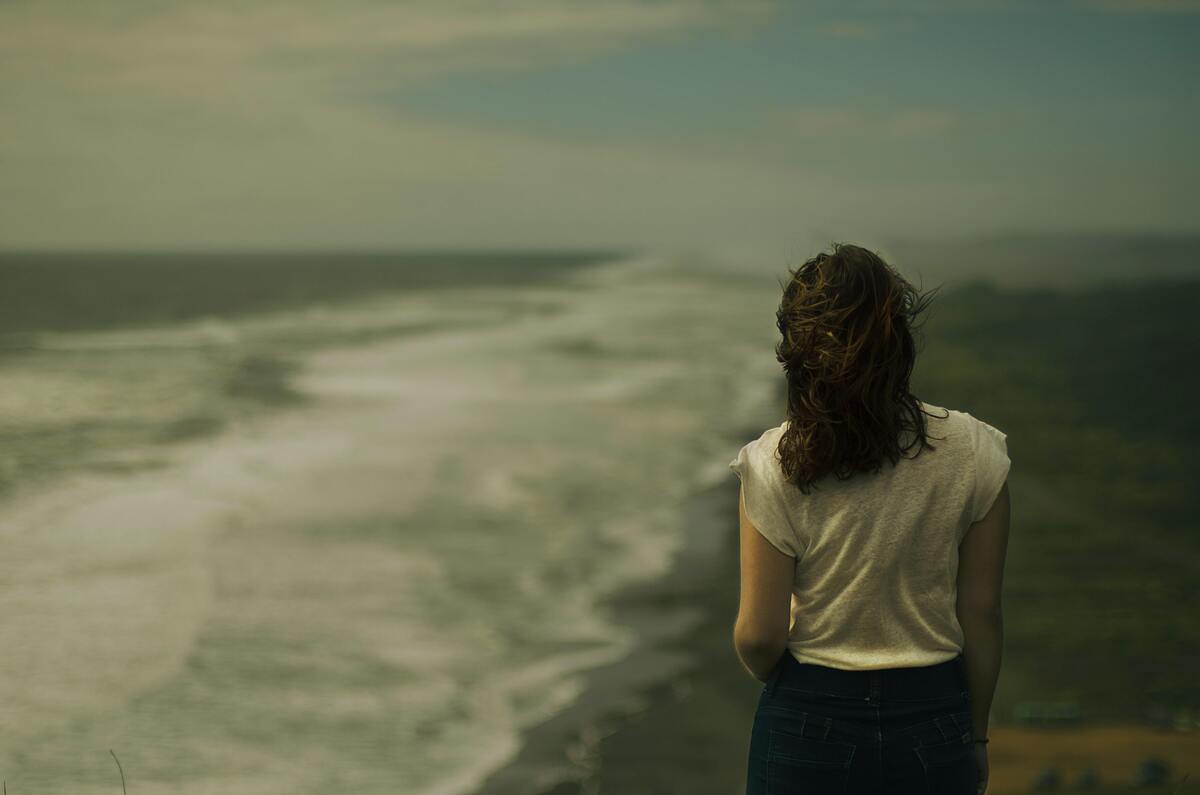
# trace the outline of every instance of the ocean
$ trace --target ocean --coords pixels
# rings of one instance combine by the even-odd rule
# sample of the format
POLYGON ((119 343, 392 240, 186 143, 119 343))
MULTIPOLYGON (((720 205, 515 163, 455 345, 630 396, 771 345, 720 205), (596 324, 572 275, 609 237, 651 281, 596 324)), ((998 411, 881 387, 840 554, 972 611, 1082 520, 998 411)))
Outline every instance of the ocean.
POLYGON ((778 422, 781 372, 773 354, 778 274, 747 275, 740 264, 697 257, 635 254, 524 268, 519 256, 482 279, 487 263, 427 280, 428 261, 341 268, 334 254, 289 272, 287 257, 276 258, 270 277, 239 278, 235 267, 177 267, 170 300, 144 285, 148 266, 111 256, 81 284, 78 262, 52 278, 9 268, 0 301, 15 308, 0 327, 0 689, 0 775, 12 795, 112 793, 120 783, 115 754, 132 793, 393 793, 467 795, 518 754, 527 732, 580 700, 590 671, 627 659, 646 638, 616 619, 604 599, 669 572, 695 532, 685 509, 688 499, 734 477, 727 467, 748 429, 778 422), (407 267, 414 278, 377 277, 407 267))

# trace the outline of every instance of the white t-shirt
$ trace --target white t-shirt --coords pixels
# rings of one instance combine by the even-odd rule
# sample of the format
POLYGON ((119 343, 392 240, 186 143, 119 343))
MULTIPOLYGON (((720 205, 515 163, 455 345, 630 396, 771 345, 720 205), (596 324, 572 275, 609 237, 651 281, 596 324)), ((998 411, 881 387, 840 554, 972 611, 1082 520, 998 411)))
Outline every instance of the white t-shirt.
POLYGON ((855 670, 932 665, 956 657, 963 649, 963 633, 956 614, 958 547, 970 525, 987 515, 1009 473, 1006 434, 967 413, 923 403, 928 437, 937 450, 910 448, 894 465, 886 458, 879 473, 858 473, 845 482, 829 474, 807 495, 785 480, 776 451, 786 421, 743 447, 729 466, 741 480, 747 516, 764 537, 778 549, 796 558, 788 649, 799 662, 855 670))

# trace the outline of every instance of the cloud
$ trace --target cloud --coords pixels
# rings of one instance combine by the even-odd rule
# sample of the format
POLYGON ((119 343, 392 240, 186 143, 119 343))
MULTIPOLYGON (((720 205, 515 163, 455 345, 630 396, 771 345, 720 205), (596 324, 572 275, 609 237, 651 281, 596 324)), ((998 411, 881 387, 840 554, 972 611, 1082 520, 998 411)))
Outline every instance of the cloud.
POLYGON ((702 31, 733 34, 762 23, 773 11, 772 3, 729 0, 468 2, 233 3, 148 5, 91 0, 86 3, 0 2, 0 95, 5 121, 0 128, 0 245, 118 245, 125 240, 154 245, 289 244, 427 244, 602 242, 619 228, 634 240, 695 224, 690 212, 708 211, 718 189, 738 185, 745 195, 769 170, 675 145, 568 141, 522 132, 432 123, 393 107, 383 113, 367 99, 388 87, 453 72, 541 68, 626 46, 702 31), (647 203, 676 207, 674 220, 646 213, 647 203))
POLYGON ((767 21, 775 10, 771 0, 685 0, 590 2, 535 0, 499 3, 488 0, 347 0, 341 3, 220 0, 212 2, 141 5, 119 0, 17 2, 0 3, 0 95, 7 129, 0 129, 0 145, 11 152, 84 136, 101 143, 105 135, 130 124, 177 134, 182 145, 199 135, 229 139, 275 133, 290 126, 308 123, 325 108, 358 105, 363 113, 375 113, 371 98, 397 87, 452 72, 531 69, 587 58, 630 44, 708 30, 736 33, 767 21))
MULTIPOLYGON (((345 212, 356 196, 420 202, 404 180, 469 179, 459 166, 489 157, 491 142, 503 139, 493 131, 460 131, 422 126, 395 107, 383 112, 369 99, 391 88, 455 72, 533 69, 591 57, 626 46, 707 30, 734 34, 769 20, 775 6, 767 0, 684 0, 589 2, 565 0, 448 0, 289 2, 134 3, 128 0, 0 1, 0 159, 7 175, 0 189, 0 243, 41 226, 43 235, 62 227, 69 207, 89 230, 104 226, 103 218, 156 219, 161 228, 185 235, 203 218, 240 206, 240 218, 275 218, 288 205, 300 215, 328 201, 345 212), (34 208, 47 216, 37 223, 34 208)), ((541 146, 532 138, 524 145, 506 144, 525 163, 541 146)))
POLYGON ((670 36, 707 28, 736 30, 765 21, 774 9, 766 0, 715 2, 688 0, 585 2, 545 0, 500 3, 478 0, 413 0, 391 3, 355 0, 334 4, 310 2, 218 2, 157 5, 154 11, 136 12, 137 6, 94 0, 81 3, 0 3, 0 53, 5 65, 45 79, 87 79, 89 86, 136 87, 209 71, 254 73, 287 72, 307 78, 355 70, 363 63, 392 62, 395 78, 416 79, 435 73, 497 67, 526 66, 589 55, 641 39, 670 36))
POLYGON ((857 20, 831 20, 817 26, 816 31, 823 35, 834 38, 856 40, 874 39, 879 37, 882 32, 880 25, 857 20))
POLYGON ((960 128, 964 123, 964 116, 957 111, 942 109, 907 109, 885 115, 880 121, 881 128, 885 134, 901 137, 927 137, 938 136, 960 128))
POLYGON ((792 135, 817 138, 854 136, 891 138, 896 139, 937 137, 963 128, 969 123, 967 117, 959 111, 941 108, 914 108, 889 111, 870 111, 834 107, 821 109, 813 108, 780 110, 776 116, 792 135))
POLYGON ((957 226, 1068 205, 1075 191, 1094 202, 1083 215, 1095 219, 1176 220, 1188 210, 1157 173, 1130 170, 1120 192, 1099 189, 1112 169, 1095 169, 1088 191, 1055 176, 1055 204, 1030 205, 1028 175, 1014 173, 1010 182, 963 177, 960 169, 926 169, 889 167, 887 161, 907 165, 915 142, 1005 124, 978 111, 926 106, 887 110, 850 106, 782 110, 761 129, 714 137, 690 130, 673 140, 553 135, 484 125, 438 123, 374 101, 389 88, 457 72, 537 69, 699 33, 733 36, 773 20, 774 4, 742 0, 456 2, 352 0, 334 6, 307 1, 168 5, 160 0, 0 0, 0 165, 0 245, 295 245, 601 245, 681 241, 703 245, 723 240, 782 241, 815 224, 914 228, 924 219, 957 226), (805 136, 828 139, 830 145, 795 146, 805 136))
MULTIPOLYGON (((735 152, 693 151, 687 145, 557 139, 516 132, 366 116, 348 109, 313 111, 271 133, 231 139, 207 133, 190 137, 156 126, 116 120, 100 143, 91 142, 94 133, 62 124, 52 146, 9 163, 0 190, 0 242, 25 245, 192 246, 282 245, 287 246, 561 246, 650 245, 667 241, 703 246, 748 241, 787 241, 805 225, 862 215, 900 219, 890 207, 921 194, 919 187, 830 174, 801 162, 769 163, 735 152)), ((941 201, 953 196, 958 207, 972 206, 987 186, 938 185, 931 193, 941 201)))
POLYGON ((1200 13, 1200 0, 1075 0, 1076 4, 1107 12, 1140 14, 1138 13, 1200 13))
POLYGON ((912 17, 903 17, 887 16, 868 20, 860 18, 851 19, 841 18, 826 20, 816 25, 813 30, 820 35, 831 38, 853 41, 878 40, 889 34, 904 33, 914 31, 917 26, 912 17))

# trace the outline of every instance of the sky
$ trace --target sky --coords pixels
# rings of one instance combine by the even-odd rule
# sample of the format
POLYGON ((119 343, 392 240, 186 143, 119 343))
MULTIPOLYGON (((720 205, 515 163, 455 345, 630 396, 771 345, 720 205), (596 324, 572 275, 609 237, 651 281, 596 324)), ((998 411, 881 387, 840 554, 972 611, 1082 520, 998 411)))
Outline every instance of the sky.
POLYGON ((861 239, 874 235, 959 236, 1006 230, 1200 232, 1200 156, 1200 0, 542 0, 274 1, 266 0, 0 0, 0 248, 652 248, 784 251, 806 240, 861 239))

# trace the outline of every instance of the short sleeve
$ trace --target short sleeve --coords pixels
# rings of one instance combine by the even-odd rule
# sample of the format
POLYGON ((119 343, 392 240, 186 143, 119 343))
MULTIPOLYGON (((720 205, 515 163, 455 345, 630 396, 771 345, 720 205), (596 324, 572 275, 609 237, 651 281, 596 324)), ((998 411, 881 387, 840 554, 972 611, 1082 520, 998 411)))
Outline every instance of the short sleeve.
POLYGON ((1008 476, 1011 462, 1007 453, 1006 434, 981 420, 975 419, 973 433, 975 451, 976 473, 972 510, 972 522, 976 522, 984 518, 991 508, 1008 476))
POLYGON ((777 474, 770 468, 771 460, 765 458, 766 451, 759 439, 742 447, 737 456, 728 466, 739 476, 747 516, 759 532, 776 548, 788 555, 798 558, 802 552, 802 545, 798 543, 780 486, 784 483, 781 471, 777 474))

